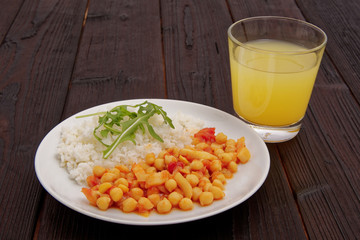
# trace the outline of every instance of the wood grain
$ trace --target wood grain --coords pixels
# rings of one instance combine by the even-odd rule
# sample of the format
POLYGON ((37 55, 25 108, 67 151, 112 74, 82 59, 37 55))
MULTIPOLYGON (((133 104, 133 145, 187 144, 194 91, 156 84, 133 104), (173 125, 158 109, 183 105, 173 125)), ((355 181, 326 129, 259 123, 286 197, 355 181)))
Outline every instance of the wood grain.
POLYGON ((232 112, 232 103, 229 97, 231 90, 229 66, 227 38, 226 31, 232 22, 228 10, 226 3, 223 1, 184 1, 161 1, 162 24, 166 73, 167 89, 169 98, 181 99, 195 102, 217 107, 225 111, 232 112))
POLYGON ((143 2, 109 0, 100 2, 90 1, 88 13, 77 60, 75 66, 65 111, 65 117, 89 107, 104 103, 132 98, 166 98, 161 38, 159 5, 152 2, 141 1, 143 2))
POLYGON ((79 12, 84 12, 84 1, 24 1, 17 15, 5 37, 5 41, 0 46, 1 77, 0 88, 0 119, 1 123, 0 140, 1 155, 0 176, 1 189, 0 194, 0 239, 17 239, 32 238, 36 224, 43 190, 36 178, 33 166, 36 148, 40 141, 45 135, 60 119, 66 95, 66 90, 70 79, 82 22, 82 17, 77 17, 79 12), (73 9, 69 13, 68 9, 73 9))

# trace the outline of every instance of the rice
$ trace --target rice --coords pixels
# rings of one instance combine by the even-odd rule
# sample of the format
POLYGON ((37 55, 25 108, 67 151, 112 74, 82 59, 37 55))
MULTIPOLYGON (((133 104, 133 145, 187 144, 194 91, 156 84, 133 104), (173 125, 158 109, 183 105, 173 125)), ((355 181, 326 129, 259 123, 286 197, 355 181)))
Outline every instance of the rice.
MULTIPOLYGON (((138 130, 135 135, 136 144, 130 141, 122 142, 107 159, 103 159, 103 152, 105 148, 102 144, 97 141, 93 135, 93 131, 98 123, 98 116, 76 120, 74 125, 63 127, 60 136, 60 141, 57 147, 58 156, 60 160, 60 166, 67 169, 70 178, 74 180, 80 185, 86 185, 86 177, 92 174, 92 170, 95 165, 100 165, 109 168, 122 164, 129 166, 144 158, 146 154, 152 152, 156 155, 166 148, 177 147, 182 148, 187 145, 191 144, 191 136, 205 126, 202 120, 196 119, 191 116, 179 112, 171 117, 175 129, 172 129, 169 125, 164 123, 162 117, 156 114, 148 120, 156 132, 165 142, 162 143, 154 139, 147 131, 143 134, 141 130, 138 130)), ((110 142, 116 138, 108 139, 110 142)))

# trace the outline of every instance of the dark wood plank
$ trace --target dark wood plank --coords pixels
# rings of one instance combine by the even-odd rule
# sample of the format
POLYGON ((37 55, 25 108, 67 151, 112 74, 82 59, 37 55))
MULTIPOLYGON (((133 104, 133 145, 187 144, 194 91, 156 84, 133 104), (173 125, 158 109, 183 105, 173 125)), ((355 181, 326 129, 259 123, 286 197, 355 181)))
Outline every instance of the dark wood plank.
POLYGON ((2 14, 0 16, 0 43, 2 43, 16 16, 24 1, 25 0, 2 0, 1 2, 0 0, 2 14))
POLYGON ((88 107, 104 103, 132 98, 166 98, 161 38, 159 4, 145 1, 136 2, 124 0, 120 1, 109 0, 100 2, 90 1, 89 10, 77 60, 65 111, 65 116, 88 107))
POLYGON ((229 68, 227 37, 226 31, 228 27, 232 22, 227 5, 225 1, 191 1, 184 0, 180 1, 161 1, 162 17, 163 23, 162 27, 163 31, 164 51, 166 71, 167 88, 169 98, 181 99, 218 107, 223 110, 230 112, 232 111, 232 104, 230 96, 231 88, 229 68))
POLYGON ((81 13, 85 11, 86 1, 53 1, 25 1, 5 37, 5 41, 0 45, 0 60, 1 64, 0 79, 0 119, 1 123, 0 132, 0 151, 1 155, 0 176, 0 239, 32 239, 36 224, 41 196, 44 191, 36 179, 34 168, 34 157, 37 146, 45 135, 60 119, 76 53, 83 20, 81 13))

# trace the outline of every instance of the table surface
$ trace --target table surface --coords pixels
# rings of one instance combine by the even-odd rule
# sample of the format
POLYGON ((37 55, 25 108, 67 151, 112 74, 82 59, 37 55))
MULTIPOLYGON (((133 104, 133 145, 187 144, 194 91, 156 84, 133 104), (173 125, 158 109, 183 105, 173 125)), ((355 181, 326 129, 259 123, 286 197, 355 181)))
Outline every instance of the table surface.
POLYGON ((249 1, 243 0, 170 1, 90 0, 14 0, 10 1, 0 0, 1 9, 0 21, 0 239, 96 239, 116 236, 133 238, 154 236, 175 239, 195 238, 206 239, 354 239, 360 236, 360 162, 360 70, 359 63, 360 1, 328 0, 324 1, 308 0, 249 1), (160 98, 186 100, 214 107, 234 115, 232 104, 226 30, 234 21, 247 17, 261 15, 278 15, 302 19, 321 27, 328 34, 328 43, 302 129, 296 138, 285 143, 267 144, 271 159, 271 166, 267 179, 259 190, 245 202, 223 213, 197 221, 173 225, 146 227, 117 224, 94 219, 72 210, 60 203, 47 193, 38 181, 34 168, 34 157, 38 146, 45 135, 62 120, 84 109, 107 102, 138 98, 160 98))

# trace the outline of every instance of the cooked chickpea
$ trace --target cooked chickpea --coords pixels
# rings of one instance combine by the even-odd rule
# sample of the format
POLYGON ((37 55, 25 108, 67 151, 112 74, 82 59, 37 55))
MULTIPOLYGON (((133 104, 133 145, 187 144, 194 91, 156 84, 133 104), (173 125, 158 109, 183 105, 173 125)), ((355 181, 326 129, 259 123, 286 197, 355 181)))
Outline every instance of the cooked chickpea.
POLYGON ((169 194, 168 199, 172 205, 173 206, 177 206, 182 198, 183 198, 183 195, 177 192, 173 192, 169 194))
POLYGON ((116 188, 112 188, 109 193, 111 198, 114 202, 117 202, 122 199, 123 195, 123 192, 121 188, 115 187, 116 188))
POLYGON ((218 200, 223 198, 225 195, 225 194, 220 188, 215 186, 211 186, 209 189, 209 190, 213 195, 214 199, 218 200))
POLYGON ((232 153, 228 152, 227 152, 220 154, 219 157, 222 163, 227 164, 235 158, 235 155, 231 152, 232 153))
POLYGON ((192 210, 194 206, 194 205, 191 199, 187 198, 182 198, 179 203, 179 205, 178 203, 180 209, 182 210, 189 211, 187 210, 192 210))
POLYGON ((110 182, 106 182, 99 185, 99 191, 100 193, 104 193, 108 190, 113 186, 110 182))
POLYGON ((107 172, 109 173, 104 173, 102 176, 100 181, 102 182, 100 183, 108 182, 112 182, 116 180, 117 178, 117 176, 113 173, 111 173, 107 172))
POLYGON ((153 173, 154 173, 158 170, 154 167, 150 167, 146 169, 146 173, 150 174, 153 173))
POLYGON ((176 190, 177 184, 177 182, 173 179, 168 179, 165 183, 165 188, 170 192, 172 192, 175 188, 176 190))
POLYGON ((225 144, 221 144, 214 142, 210 144, 210 146, 213 151, 217 150, 218 149, 224 150, 223 149, 223 145, 225 144))
POLYGON ((186 179, 190 184, 192 187, 198 186, 197 185, 199 182, 199 178, 194 174, 188 174, 186 177, 186 179))
POLYGON ((212 186, 213 185, 209 182, 207 183, 203 186, 203 191, 205 192, 209 191, 212 186))
POLYGON ((154 162, 154 167, 158 170, 160 171, 165 169, 165 162, 163 158, 156 158, 154 162))
POLYGON ((237 155, 237 157, 241 163, 245 163, 248 162, 249 158, 250 160, 251 155, 249 150, 247 149, 249 148, 243 147, 239 152, 237 155))
POLYGON ((212 193, 210 192, 202 192, 199 197, 199 201, 201 205, 202 206, 206 206, 212 204, 212 203, 214 199, 214 197, 212 193))
POLYGON ((218 133, 215 137, 215 139, 216 143, 221 144, 226 143, 227 140, 227 136, 223 133, 222 132, 218 133))
POLYGON ((138 200, 138 205, 140 205, 143 209, 148 210, 150 210, 154 208, 154 205, 148 198, 142 197, 138 200))
POLYGON ((124 165, 118 165, 114 167, 120 170, 120 172, 125 173, 129 173, 130 171, 128 167, 124 165))
POLYGON ((118 186, 120 184, 124 185, 128 187, 129 185, 128 181, 124 178, 118 178, 114 183, 114 185, 118 186))
POLYGON ((157 208, 157 211, 162 214, 170 212, 172 208, 172 204, 170 202, 167 198, 163 198, 165 199, 159 201, 156 208, 157 208))
POLYGON ((157 194, 153 193, 155 194, 152 194, 147 197, 154 205, 154 206, 158 206, 157 205, 160 201, 161 200, 160 195, 156 193, 157 194))
POLYGON ((197 187, 193 188, 192 200, 196 202, 199 200, 199 197, 202 192, 203 192, 201 188, 200 187, 197 187))
POLYGON ((210 170, 213 172, 217 171, 221 171, 222 167, 221 161, 219 160, 213 160, 210 164, 210 170))
POLYGON ((212 185, 218 187, 223 190, 224 190, 225 187, 224 186, 222 182, 223 181, 218 180, 220 179, 215 179, 212 183, 212 185))
POLYGON ((115 174, 116 178, 119 178, 120 174, 121 173, 119 169, 115 168, 113 168, 108 172, 115 174))
POLYGON ((232 161, 228 164, 227 168, 233 173, 237 172, 238 167, 237 164, 233 161, 232 161))
POLYGON ((107 210, 109 208, 111 200, 108 196, 101 196, 103 197, 99 197, 96 202, 97 207, 101 210, 107 210))
POLYGON ((93 169, 93 173, 95 176, 100 178, 106 171, 106 169, 104 167, 100 166, 95 166, 93 169))
POLYGON ((208 144, 204 142, 199 142, 201 143, 196 144, 195 148, 199 150, 203 150, 209 147, 209 145, 208 144))
POLYGON ((170 155, 165 155, 164 159, 165 165, 168 165, 169 163, 174 161, 175 163, 177 160, 174 156, 170 155))
POLYGON ((232 152, 236 152, 236 150, 237 150, 235 145, 228 145, 227 147, 226 145, 225 152, 230 152, 228 153, 232 152))
POLYGON ((122 184, 118 184, 117 187, 119 187, 123 192, 124 193, 130 192, 129 191, 129 187, 122 184))
POLYGON ((134 198, 130 197, 128 198, 122 202, 122 210, 127 213, 135 211, 137 207, 137 202, 134 198))
POLYGON ((218 173, 212 176, 212 181, 214 181, 216 179, 220 180, 224 185, 226 182, 226 178, 224 174, 222 173, 218 173))
POLYGON ((144 191, 140 188, 136 187, 134 189, 133 187, 130 191, 131 196, 136 200, 139 200, 141 196, 142 197, 144 195, 144 191))
POLYGON ((224 153, 224 150, 221 148, 216 149, 214 150, 214 154, 219 157, 220 155, 224 153))
POLYGON ((152 166, 154 164, 155 158, 155 154, 153 153, 150 153, 146 154, 145 158, 145 162, 150 166, 152 166))
POLYGON ((228 139, 226 142, 226 146, 236 146, 236 141, 233 139, 228 139))
POLYGON ((197 171, 198 170, 202 169, 204 167, 203 163, 199 160, 193 160, 190 165, 191 170, 197 171))

